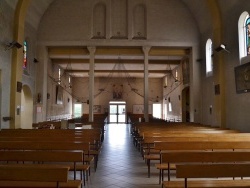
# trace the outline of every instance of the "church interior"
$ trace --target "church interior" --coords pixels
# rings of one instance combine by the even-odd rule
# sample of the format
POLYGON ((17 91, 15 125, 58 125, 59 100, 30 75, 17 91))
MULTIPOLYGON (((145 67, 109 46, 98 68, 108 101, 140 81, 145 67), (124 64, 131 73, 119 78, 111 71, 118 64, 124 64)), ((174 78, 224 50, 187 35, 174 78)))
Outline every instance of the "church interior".
MULTIPOLYGON (((196 142, 202 137, 206 137, 206 141, 215 141, 215 137, 206 135, 210 133, 224 133, 217 139, 248 143, 248 134, 250 130, 249 117, 250 98, 250 2, 246 0, 55 0, 0 0, 0 150, 6 147, 5 144, 10 141, 23 142, 33 141, 45 135, 52 139, 48 142, 64 142, 62 138, 66 136, 75 141, 84 142, 95 134, 88 130, 98 126, 99 133, 98 152, 91 153, 92 159, 88 158, 92 166, 81 166, 81 186, 102 187, 93 183, 98 178, 92 177, 92 184, 87 181, 97 172, 99 149, 112 146, 110 134, 111 128, 117 129, 116 125, 121 127, 125 126, 126 138, 132 139, 137 155, 141 154, 146 163, 142 164, 143 172, 147 172, 149 180, 141 179, 142 187, 173 187, 172 183, 165 183, 162 173, 167 170, 161 166, 153 167, 156 159, 149 153, 150 147, 145 149, 148 135, 174 132, 184 136, 186 140, 171 135, 172 141, 181 142, 185 145, 188 141, 196 142), (194 127, 198 128, 199 136, 193 136, 194 127), (60 138, 50 133, 52 128, 60 138), (89 175, 93 165, 96 171, 89 175), (150 177, 150 166, 154 177, 150 177), (75 136, 84 135, 84 139, 75 136), (156 184, 152 185, 152 178, 156 184), (158 178, 158 169, 161 173, 158 178), (235 134, 245 135, 239 137, 235 134)), ((114 183, 103 187, 135 187, 140 188, 139 184, 128 182, 121 185, 114 183)), ((105 157, 105 150, 100 155, 101 162, 105 157)), ((74 181, 72 186, 79 186, 79 182, 74 181)), ((119 156, 120 161, 125 162, 123 156, 119 156)), ((232 144, 230 149, 240 147, 232 144)), ((1 186, 1 167, 0 163, 0 188, 1 186)), ((29 143, 24 143, 24 148, 28 147, 29 143)), ((104 168, 102 162, 98 168, 104 168)), ((26 169, 28 175, 30 169, 26 169)))

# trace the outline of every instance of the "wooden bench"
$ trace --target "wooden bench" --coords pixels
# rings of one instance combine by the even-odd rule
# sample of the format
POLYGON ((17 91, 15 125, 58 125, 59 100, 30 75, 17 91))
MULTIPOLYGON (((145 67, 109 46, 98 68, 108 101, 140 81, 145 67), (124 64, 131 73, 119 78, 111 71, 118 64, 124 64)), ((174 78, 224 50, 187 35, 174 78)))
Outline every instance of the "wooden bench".
POLYGON ((42 164, 50 163, 63 164, 69 166, 69 170, 74 171, 74 180, 76 180, 76 171, 80 171, 81 173, 80 177, 83 181, 85 186, 85 176, 89 170, 89 165, 84 164, 84 156, 82 151, 14 151, 6 150, 4 151, 0 151, 0 160, 3 164, 3 162, 8 163, 8 164, 12 162, 19 163, 21 162, 22 164, 30 162, 42 164))
POLYGON ((222 163, 231 162, 229 163, 238 162, 250 162, 250 151, 166 151, 161 153, 161 163, 156 165, 157 168, 160 169, 159 178, 159 183, 161 183, 161 180, 164 181, 164 170, 168 170, 168 181, 170 181, 170 175, 171 165, 173 165, 183 163, 213 163, 217 163, 224 162, 222 163))
POLYGON ((184 164, 176 165, 176 178, 184 178, 184 182, 183 180, 172 181, 168 181, 163 183, 163 187, 168 188, 195 188, 199 187, 222 188, 231 188, 250 187, 250 179, 233 179, 236 177, 250 177, 250 163, 236 164, 231 163, 229 164, 219 164, 213 163, 215 164, 184 164), (221 180, 218 178, 233 178, 231 179, 225 179, 221 180), (190 178, 195 178, 196 180, 190 180, 190 178), (202 180, 197 180, 198 178, 202 180))
POLYGON ((68 180, 68 172, 69 168, 68 166, 56 165, 19 165, 21 164, 15 165, 11 165, 7 164, 9 165, 0 165, 0 187, 7 188, 28 187, 34 188, 35 187, 43 188, 56 187, 79 188, 81 184, 81 180, 68 180))
MULTIPOLYGON (((201 137, 197 137, 198 135, 193 136, 195 137, 188 137, 172 138, 170 139, 166 137, 165 142, 163 140, 158 142, 159 141, 154 141, 154 148, 148 149, 148 153, 144 155, 148 169, 148 177, 150 177, 150 172, 151 162, 152 160, 156 161, 160 161, 160 151, 165 150, 198 150, 227 149, 250 149, 250 141, 249 137, 244 137, 237 139, 233 139, 236 141, 229 141, 232 139, 229 137, 223 137, 223 133, 221 137, 217 136, 212 137, 212 138, 208 136, 201 137), (191 145, 187 143, 192 143, 191 145), (153 151, 153 153, 150 152, 153 151)), ((161 166, 163 167, 158 166, 158 168, 164 170, 165 167, 161 166)), ((240 134, 242 133, 237 133, 240 134)))
MULTIPOLYGON (((20 141, 1 141, 0 144, 0 150, 13 150, 26 151, 30 150, 39 151, 63 151, 82 151, 83 153, 88 155, 89 149, 90 148, 89 143, 73 142, 38 142, 20 141)), ((88 170, 90 174, 90 168, 88 168, 88 170)), ((88 162, 88 167, 89 167, 90 164, 88 162)), ((84 167, 85 168, 81 170, 83 170, 86 168, 84 167)), ((82 156, 85 157, 85 155, 82 156)), ((85 162, 84 158, 83 159, 85 162)))
POLYGON ((38 130, 30 129, 22 130, 24 129, 5 129, 2 131, 0 131, 0 141, 30 141, 34 142, 49 141, 72 142, 89 142, 91 146, 89 153, 88 158, 84 158, 87 160, 89 158, 90 163, 93 159, 94 161, 94 166, 95 172, 97 168, 98 156, 100 152, 101 146, 101 135, 100 130, 94 130, 94 129, 78 131, 74 130, 57 129, 53 130, 45 129, 38 130))
MULTIPOLYGON (((250 141, 234 141, 232 142, 228 141, 224 141, 224 142, 220 140, 221 141, 213 141, 201 142, 199 141, 189 142, 182 141, 178 142, 155 142, 155 149, 159 150, 160 152, 171 151, 241 151, 239 150, 248 151, 250 150, 250 141)), ((168 167, 165 165, 161 165, 156 167, 160 170, 159 174, 159 178, 160 176, 161 170, 168 170, 168 167)))

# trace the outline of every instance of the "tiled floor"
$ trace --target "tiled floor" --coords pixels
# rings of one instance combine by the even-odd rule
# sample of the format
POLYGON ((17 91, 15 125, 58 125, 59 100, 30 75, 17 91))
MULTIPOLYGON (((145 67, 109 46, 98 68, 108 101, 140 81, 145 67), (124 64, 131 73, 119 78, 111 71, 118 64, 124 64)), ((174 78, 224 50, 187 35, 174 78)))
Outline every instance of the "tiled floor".
POLYGON ((151 172, 151 176, 149 179, 147 176, 147 166, 141 156, 137 149, 134 147, 130 133, 129 125, 121 124, 111 124, 106 126, 105 141, 104 139, 102 151, 99 157, 98 167, 96 172, 94 172, 92 167, 91 175, 89 179, 86 183, 86 188, 150 188, 159 188, 162 186, 158 184, 158 172, 152 163, 151 172))

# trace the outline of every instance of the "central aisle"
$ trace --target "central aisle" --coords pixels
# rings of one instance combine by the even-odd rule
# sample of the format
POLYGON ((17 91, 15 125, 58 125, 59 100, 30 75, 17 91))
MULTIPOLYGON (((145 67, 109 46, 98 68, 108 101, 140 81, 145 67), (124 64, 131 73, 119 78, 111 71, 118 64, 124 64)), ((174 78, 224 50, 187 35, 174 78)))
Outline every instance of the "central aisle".
POLYGON ((141 156, 138 150, 134 147, 130 133, 130 126, 126 124, 110 124, 106 126, 105 138, 104 140, 102 149, 99 158, 97 170, 95 173, 91 167, 91 175, 89 179, 86 183, 86 188, 150 188, 159 188, 162 186, 158 184, 158 172, 152 164, 151 169, 151 178, 147 178, 147 166, 141 156))

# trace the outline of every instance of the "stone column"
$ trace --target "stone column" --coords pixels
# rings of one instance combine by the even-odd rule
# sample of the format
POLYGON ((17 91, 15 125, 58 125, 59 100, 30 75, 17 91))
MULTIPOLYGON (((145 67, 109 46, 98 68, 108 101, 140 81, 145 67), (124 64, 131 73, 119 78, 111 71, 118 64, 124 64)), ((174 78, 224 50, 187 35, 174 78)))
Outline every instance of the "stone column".
POLYGON ((89 122, 93 122, 94 120, 93 110, 94 100, 94 67, 95 55, 96 47, 87 47, 90 55, 89 62, 89 122))
POLYGON ((149 56, 149 52, 151 48, 152 47, 146 46, 143 47, 144 57, 144 116, 145 122, 149 122, 148 107, 149 106, 148 103, 148 84, 149 86, 148 79, 148 75, 149 73, 148 68, 149 56))

